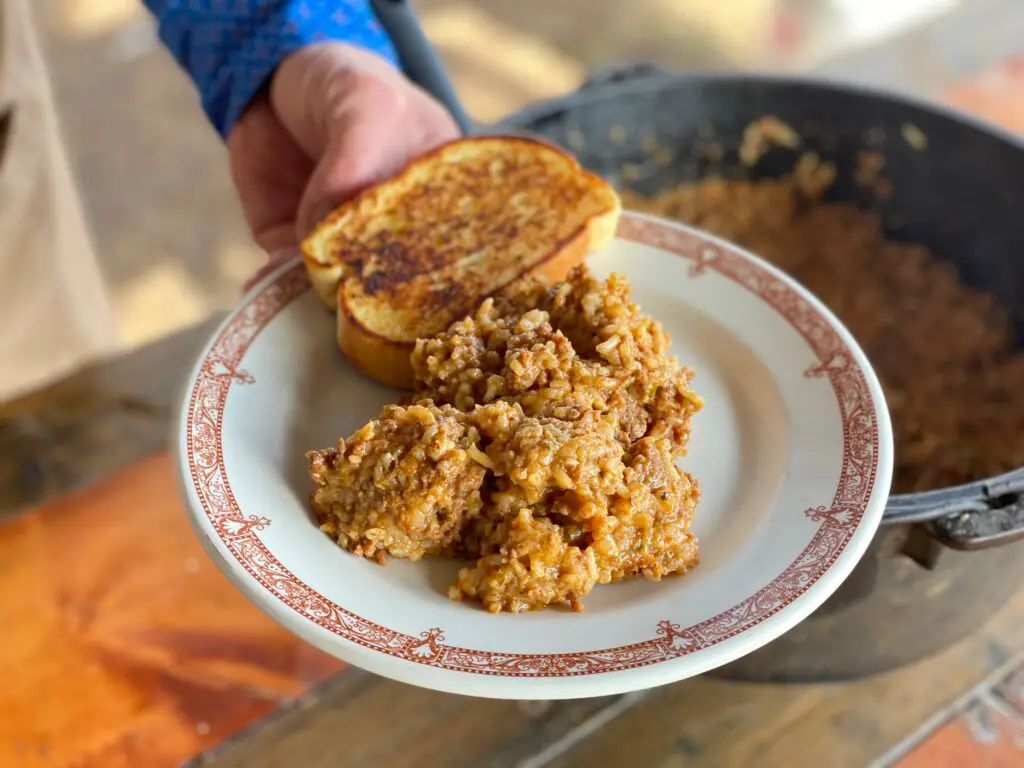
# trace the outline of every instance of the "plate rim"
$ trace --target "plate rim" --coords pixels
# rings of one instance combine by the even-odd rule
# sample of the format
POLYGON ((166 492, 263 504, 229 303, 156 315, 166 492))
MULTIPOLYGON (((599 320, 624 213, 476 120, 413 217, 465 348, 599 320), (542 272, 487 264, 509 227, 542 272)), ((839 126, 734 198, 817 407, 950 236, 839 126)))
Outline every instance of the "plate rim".
POLYGON ((776 639, 812 613, 840 586, 863 556, 882 519, 893 472, 893 441, 884 394, 869 361, 852 335, 827 307, 785 272, 734 244, 691 226, 641 213, 624 211, 615 237, 690 259, 690 276, 697 277, 711 269, 731 279, 767 304, 801 335, 820 361, 820 355, 805 333, 763 293, 792 302, 804 312, 803 322, 822 321, 837 356, 805 371, 805 376, 830 378, 844 425, 844 458, 831 507, 806 510, 805 515, 820 525, 802 552, 767 585, 728 610, 684 630, 667 618, 658 623, 653 638, 620 647, 552 654, 520 654, 483 651, 446 645, 441 627, 426 628, 417 638, 382 626, 347 611, 292 574, 261 541, 258 534, 269 521, 238 509, 224 468, 220 428, 230 386, 251 383, 251 377, 241 366, 248 348, 271 319, 311 289, 300 257, 280 266, 252 287, 206 342, 185 383, 173 440, 180 484, 192 524, 213 561, 261 610, 309 643, 366 670, 407 683, 443 691, 495 698, 564 698, 621 693, 662 684, 699 674, 738 658, 776 639), (850 426, 836 378, 852 376, 859 381, 845 381, 870 409, 873 442, 863 504, 859 509, 837 503, 850 463, 850 426), (710 641, 703 629, 773 589, 813 547, 831 540, 828 560, 808 582, 783 592, 778 605, 710 641), (223 473, 223 487, 214 495, 221 511, 214 515, 197 486, 199 470, 207 471, 211 465, 223 473), (324 625, 339 622, 336 612, 362 623, 375 644, 363 643, 324 625), (192 417, 202 386, 207 397, 216 395, 220 421, 195 423, 192 417), (290 598, 276 592, 251 569, 255 561, 290 598), (247 340, 230 337, 230 331, 239 323, 255 329, 247 340), (479 662, 479 658, 497 660, 502 672, 479 662), (461 659, 456 666, 444 661, 448 657, 461 659))

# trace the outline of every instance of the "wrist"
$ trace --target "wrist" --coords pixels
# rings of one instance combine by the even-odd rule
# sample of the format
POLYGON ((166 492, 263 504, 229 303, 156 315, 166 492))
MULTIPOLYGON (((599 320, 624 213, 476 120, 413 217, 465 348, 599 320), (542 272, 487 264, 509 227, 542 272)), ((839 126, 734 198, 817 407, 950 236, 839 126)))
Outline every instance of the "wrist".
POLYGON ((177 0, 143 0, 158 18, 161 40, 195 83, 208 119, 222 137, 227 137, 242 112, 272 77, 279 65, 291 54, 324 40, 343 40, 368 51, 376 51, 380 60, 398 60, 392 43, 374 15, 369 0, 254 0, 243 2, 181 2, 177 0))

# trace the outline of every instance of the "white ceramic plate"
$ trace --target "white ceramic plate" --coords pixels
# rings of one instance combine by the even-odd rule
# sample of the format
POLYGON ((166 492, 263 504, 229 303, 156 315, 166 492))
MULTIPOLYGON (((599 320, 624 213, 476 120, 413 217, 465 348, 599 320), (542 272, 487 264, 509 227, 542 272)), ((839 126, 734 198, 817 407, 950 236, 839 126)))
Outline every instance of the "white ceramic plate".
POLYGON ((363 424, 397 395, 359 376, 335 346, 333 318, 314 297, 300 263, 286 266, 256 287, 218 331, 193 370, 182 406, 176 441, 185 499, 201 538, 218 564, 258 606, 304 640, 359 667, 400 681, 451 692, 501 698, 550 699, 602 695, 650 687, 705 672, 760 647, 804 619, 836 589, 862 556, 880 522, 892 474, 892 435, 878 380, 850 335, 818 301, 773 267, 705 233, 632 213, 623 217, 617 239, 589 260, 598 275, 620 270, 631 280, 636 301, 671 331, 674 352, 697 371, 695 387, 707 403, 697 417, 684 467, 700 480, 704 492, 693 527, 700 540, 702 563, 685 577, 598 586, 586 599, 583 613, 553 608, 538 613, 490 615, 473 602, 452 603, 445 595, 459 564, 440 560, 390 562, 385 568, 346 553, 317 529, 309 511, 305 450, 331 446, 363 424))

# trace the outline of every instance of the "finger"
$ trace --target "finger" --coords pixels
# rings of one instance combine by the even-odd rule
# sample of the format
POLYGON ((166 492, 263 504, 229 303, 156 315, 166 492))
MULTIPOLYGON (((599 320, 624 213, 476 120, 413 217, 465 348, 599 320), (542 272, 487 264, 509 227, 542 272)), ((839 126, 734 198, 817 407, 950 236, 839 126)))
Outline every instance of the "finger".
POLYGON ((298 237, 304 237, 337 206, 372 185, 394 176, 413 158, 459 136, 457 126, 443 107, 425 94, 406 87, 407 94, 396 94, 388 87, 388 94, 369 89, 352 98, 347 112, 332 126, 331 137, 324 155, 318 163, 300 203, 296 222, 298 237), (395 102, 396 98, 409 99, 409 103, 395 102))
POLYGON ((300 148, 276 118, 265 98, 261 98, 251 106, 239 121, 228 140, 228 152, 231 176, 237 190, 243 213, 255 240, 268 253, 296 243, 295 213, 315 164, 300 148))
POLYGON ((283 217, 280 222, 271 226, 253 227, 254 240, 263 251, 270 254, 289 248, 294 249, 297 244, 294 217, 283 217))
POLYGON ((404 76, 392 65, 378 55, 344 43, 328 42, 307 46, 289 55, 279 66, 271 83, 270 101, 281 123, 310 158, 323 156, 332 133, 331 127, 339 121, 339 110, 346 111, 349 95, 360 92, 367 81, 389 83, 394 87, 400 87, 404 76))
POLYGON ((390 171, 388 159, 388 141, 381 136, 377 141, 366 141, 375 121, 368 117, 349 121, 335 131, 307 186, 299 206, 296 218, 297 236, 303 238, 338 205, 354 196, 390 171))

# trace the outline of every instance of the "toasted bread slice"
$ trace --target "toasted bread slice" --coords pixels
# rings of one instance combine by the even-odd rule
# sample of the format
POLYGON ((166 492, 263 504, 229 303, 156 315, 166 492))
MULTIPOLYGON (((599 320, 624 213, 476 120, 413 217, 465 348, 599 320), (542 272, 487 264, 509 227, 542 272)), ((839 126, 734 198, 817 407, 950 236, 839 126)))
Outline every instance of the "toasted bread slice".
POLYGON ((367 375, 392 386, 410 388, 414 381, 409 357, 417 339, 440 332, 475 308, 483 299, 531 272, 559 281, 592 250, 602 247, 614 236, 621 210, 619 198, 609 183, 582 169, 573 157, 545 142, 519 137, 476 137, 455 140, 412 162, 395 177, 369 189, 335 210, 302 244, 303 257, 316 292, 329 307, 336 308, 338 341, 344 353, 367 375))

